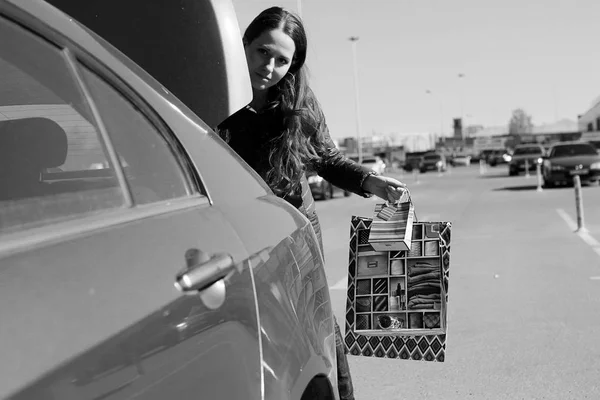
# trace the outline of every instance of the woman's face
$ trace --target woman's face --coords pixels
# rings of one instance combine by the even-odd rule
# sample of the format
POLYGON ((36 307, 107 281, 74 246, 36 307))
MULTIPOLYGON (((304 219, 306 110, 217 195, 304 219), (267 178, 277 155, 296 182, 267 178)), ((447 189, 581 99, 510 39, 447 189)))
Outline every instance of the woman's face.
POLYGON ((280 29, 276 29, 264 32, 250 43, 245 44, 245 51, 253 89, 261 91, 269 88, 275 85, 285 76, 289 69, 295 52, 295 44, 292 38, 286 34, 280 29))

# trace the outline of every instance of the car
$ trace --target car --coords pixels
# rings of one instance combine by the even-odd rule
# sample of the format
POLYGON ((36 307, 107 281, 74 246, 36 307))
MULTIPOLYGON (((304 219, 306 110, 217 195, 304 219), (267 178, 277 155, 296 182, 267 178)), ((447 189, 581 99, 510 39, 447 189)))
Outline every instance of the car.
POLYGON ((600 155, 598 151, 592 144, 585 142, 563 142, 553 145, 550 149, 548 155, 543 161, 543 178, 544 186, 548 187, 552 187, 558 184, 572 184, 574 176, 578 175, 583 183, 600 182, 600 155))
POLYGON ((535 171, 538 165, 542 165, 542 158, 545 153, 544 147, 537 144, 521 144, 516 146, 508 162, 509 176, 519 175, 520 172, 525 171, 535 171))
POLYGON ((446 160, 445 156, 440 153, 428 153, 423 156, 420 163, 419 168, 420 172, 424 173, 429 170, 440 171, 445 171, 447 167, 446 160))
MULTIPOLYGON (((310 222, 288 202, 274 195, 262 179, 214 133, 200 117, 131 60, 65 13, 41 0, 8 0, 0 2, 0 200, 0 269, 2 273, 0 296, 0 399, 115 399, 144 398, 271 399, 338 398, 334 325, 328 286, 318 241, 310 222)), ((213 12, 189 20, 217 30, 221 24, 235 30, 233 5, 225 1, 194 1, 195 6, 212 7, 213 12)), ((251 92, 246 63, 217 64, 225 81, 230 74, 246 77, 245 86, 227 91, 230 111, 250 102, 251 92)), ((245 61, 239 30, 228 36, 216 34, 200 38, 245 61)))
POLYGON ((502 164, 506 164, 510 161, 511 157, 510 153, 505 149, 498 149, 493 151, 487 156, 486 160, 487 164, 493 167, 502 164))
MULTIPOLYGON (((386 170, 386 165, 382 158, 378 156, 363 155, 362 158, 361 165, 372 170, 378 174, 383 174, 386 170)), ((360 161, 358 156, 349 156, 349 158, 356 162, 360 161)))
POLYGON ((342 189, 335 186, 320 176, 315 172, 308 172, 307 177, 308 183, 312 194, 314 198, 325 200, 333 198, 337 192, 343 193, 344 197, 349 197, 351 194, 351 192, 342 189))
POLYGON ((483 160, 487 163, 488 162, 488 158, 494 151, 494 149, 484 149, 479 152, 478 158, 479 160, 483 160))
POLYGON ((402 168, 407 172, 410 172, 416 169, 418 169, 422 162, 422 155, 407 155, 404 163, 402 168))
POLYGON ((471 156, 465 155, 456 155, 452 157, 451 164, 453 166, 461 166, 459 165, 465 166, 469 166, 471 161, 471 156))

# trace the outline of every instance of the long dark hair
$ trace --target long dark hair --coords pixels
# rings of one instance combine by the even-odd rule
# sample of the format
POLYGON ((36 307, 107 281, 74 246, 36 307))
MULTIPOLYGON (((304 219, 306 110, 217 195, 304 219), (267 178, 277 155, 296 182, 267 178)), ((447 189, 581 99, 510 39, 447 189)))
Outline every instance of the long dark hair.
POLYGON ((266 31, 281 29, 295 42, 295 52, 288 72, 277 85, 268 89, 268 103, 266 109, 281 121, 281 132, 271 140, 273 145, 269 155, 269 161, 271 168, 267 174, 266 180, 270 187, 282 194, 289 194, 298 187, 306 166, 318 162, 326 147, 322 133, 325 128, 325 120, 320 106, 308 84, 308 78, 305 64, 307 49, 307 39, 303 24, 298 16, 280 7, 271 7, 260 13, 250 24, 244 34, 244 43, 249 44, 266 31))

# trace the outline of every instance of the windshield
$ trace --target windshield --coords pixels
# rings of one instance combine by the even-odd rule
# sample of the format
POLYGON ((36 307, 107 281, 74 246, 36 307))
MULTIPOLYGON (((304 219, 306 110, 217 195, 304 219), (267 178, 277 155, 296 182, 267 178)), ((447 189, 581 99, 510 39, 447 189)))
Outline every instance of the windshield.
POLYGON ((590 145, 586 144, 575 144, 571 145, 564 145, 555 147, 552 151, 551 157, 562 157, 582 155, 594 155, 598 154, 594 147, 590 145))
POLYGON ((428 155, 424 157, 424 159, 429 160, 438 160, 442 157, 439 155, 428 155))
POLYGON ((520 148, 516 148, 514 152, 514 155, 531 155, 542 154, 541 148, 537 147, 522 147, 520 148))

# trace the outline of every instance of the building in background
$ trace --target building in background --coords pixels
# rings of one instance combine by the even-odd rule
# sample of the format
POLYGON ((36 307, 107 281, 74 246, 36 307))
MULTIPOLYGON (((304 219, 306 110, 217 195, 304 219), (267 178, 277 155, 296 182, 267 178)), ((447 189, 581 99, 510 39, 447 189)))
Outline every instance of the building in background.
POLYGON ((585 113, 578 116, 578 127, 580 132, 595 132, 600 131, 600 96, 595 99, 591 106, 585 113))

